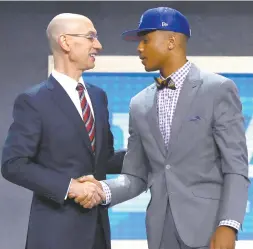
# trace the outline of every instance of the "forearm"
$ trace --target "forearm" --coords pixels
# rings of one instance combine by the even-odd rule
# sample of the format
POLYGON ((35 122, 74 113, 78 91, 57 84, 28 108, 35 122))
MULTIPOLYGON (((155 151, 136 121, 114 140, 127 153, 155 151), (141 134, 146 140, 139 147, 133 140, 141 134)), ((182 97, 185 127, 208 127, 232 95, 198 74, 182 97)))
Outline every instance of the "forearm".
POLYGON ((239 96, 237 87, 233 81, 227 79, 219 85, 214 103, 213 112, 214 121, 213 124, 213 133, 215 141, 219 149, 221 157, 221 171, 224 179, 218 218, 219 221, 226 220, 233 220, 242 224, 246 210, 246 206, 248 197, 248 188, 249 184, 248 173, 248 159, 244 123, 243 121, 242 106, 239 96))
POLYGON ((103 181, 109 186, 111 197, 110 207, 128 200, 133 198, 145 191, 147 185, 146 184, 142 179, 131 175, 121 174, 118 178, 114 179, 107 180, 103 181))
POLYGON ((54 170, 38 164, 33 163, 29 159, 25 158, 16 158, 18 159, 9 160, 3 163, 2 168, 2 174, 4 178, 13 183, 21 186, 30 190, 39 195, 45 196, 47 198, 51 199, 51 200, 59 203, 63 203, 71 178, 58 172, 54 170))
POLYGON ((223 191, 221 199, 222 199, 220 209, 219 215, 219 219, 220 221, 229 219, 230 220, 234 220, 242 224, 246 210, 246 208, 248 197, 248 192, 249 180, 245 177, 241 175, 235 174, 225 174, 224 177, 223 191))

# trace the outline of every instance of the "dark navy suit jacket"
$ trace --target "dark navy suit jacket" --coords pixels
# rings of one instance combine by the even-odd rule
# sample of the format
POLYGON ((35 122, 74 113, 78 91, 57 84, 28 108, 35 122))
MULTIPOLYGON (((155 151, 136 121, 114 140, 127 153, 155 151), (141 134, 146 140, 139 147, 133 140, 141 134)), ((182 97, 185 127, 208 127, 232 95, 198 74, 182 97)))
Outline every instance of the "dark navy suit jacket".
POLYGON ((95 157, 91 150, 91 144, 84 123, 70 98, 58 82, 51 75, 48 80, 19 95, 15 101, 13 113, 14 121, 11 126, 3 149, 2 160, 2 174, 7 180, 31 190, 34 194, 32 202, 28 229, 27 244, 27 249, 91 249, 95 238, 95 228, 99 211, 106 236, 107 248, 110 248, 110 230, 107 209, 101 206, 86 210, 72 200, 64 200, 71 178, 77 178, 83 175, 93 174, 97 180, 102 180, 106 178, 106 173, 121 173, 124 151, 114 155, 113 139, 108 120, 107 98, 105 92, 99 88, 92 85, 86 84, 87 89, 92 102, 95 117, 96 139, 95 157))

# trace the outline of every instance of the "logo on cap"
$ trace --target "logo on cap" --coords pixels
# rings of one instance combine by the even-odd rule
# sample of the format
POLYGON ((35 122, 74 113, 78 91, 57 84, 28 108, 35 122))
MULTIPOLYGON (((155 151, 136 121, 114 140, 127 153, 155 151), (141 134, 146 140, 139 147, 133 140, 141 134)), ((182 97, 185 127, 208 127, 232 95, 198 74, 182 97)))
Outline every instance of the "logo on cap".
POLYGON ((162 27, 164 27, 168 26, 168 23, 164 22, 162 22, 162 27))

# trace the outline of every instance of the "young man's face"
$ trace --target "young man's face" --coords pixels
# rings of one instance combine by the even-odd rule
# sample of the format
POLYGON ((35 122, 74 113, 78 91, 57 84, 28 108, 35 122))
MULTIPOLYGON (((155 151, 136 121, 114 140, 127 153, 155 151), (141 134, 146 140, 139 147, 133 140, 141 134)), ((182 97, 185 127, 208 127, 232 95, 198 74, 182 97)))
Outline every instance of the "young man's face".
POLYGON ((140 41, 137 50, 139 54, 140 59, 141 59, 146 71, 154 71, 159 70, 164 66, 165 62, 168 58, 168 41, 166 38, 166 34, 162 31, 155 31, 151 32, 140 34, 140 41))

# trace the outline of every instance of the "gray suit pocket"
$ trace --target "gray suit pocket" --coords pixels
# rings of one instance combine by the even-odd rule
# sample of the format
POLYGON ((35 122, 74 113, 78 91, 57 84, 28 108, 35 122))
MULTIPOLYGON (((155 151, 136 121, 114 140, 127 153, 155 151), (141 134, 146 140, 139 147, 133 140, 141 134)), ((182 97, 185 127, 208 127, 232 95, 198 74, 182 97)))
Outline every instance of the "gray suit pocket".
POLYGON ((197 188, 193 188, 192 191, 193 195, 196 197, 208 199, 220 200, 221 198, 221 193, 222 187, 219 185, 211 185, 207 186, 199 185, 197 188))

